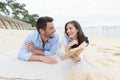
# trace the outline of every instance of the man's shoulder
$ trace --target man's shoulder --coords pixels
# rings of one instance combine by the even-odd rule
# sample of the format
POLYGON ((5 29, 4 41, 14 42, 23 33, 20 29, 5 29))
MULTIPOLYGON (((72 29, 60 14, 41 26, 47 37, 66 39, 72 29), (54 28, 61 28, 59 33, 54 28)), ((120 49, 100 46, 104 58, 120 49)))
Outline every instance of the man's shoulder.
POLYGON ((38 31, 37 30, 33 30, 33 32, 32 30, 30 34, 38 34, 38 31))
POLYGON ((30 32, 28 36, 28 37, 33 38, 37 37, 39 34, 37 30, 34 30, 30 32))
POLYGON ((39 34, 37 30, 34 30, 30 32, 29 35, 30 36, 34 35, 39 34))

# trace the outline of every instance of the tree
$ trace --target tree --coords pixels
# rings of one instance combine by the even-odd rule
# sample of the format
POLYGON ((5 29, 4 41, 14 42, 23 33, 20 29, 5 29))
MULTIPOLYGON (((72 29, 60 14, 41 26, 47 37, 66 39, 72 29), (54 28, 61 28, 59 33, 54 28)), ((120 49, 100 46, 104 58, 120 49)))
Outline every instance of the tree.
POLYGON ((9 11, 6 7, 6 3, 4 2, 0 2, 0 11, 5 14, 8 15, 9 15, 10 12, 9 11))
POLYGON ((12 11, 12 16, 13 18, 20 19, 24 17, 24 13, 27 13, 28 15, 28 11, 24 9, 25 5, 26 4, 13 3, 12 3, 10 7, 11 7, 12 11))
POLYGON ((35 26, 36 21, 38 18, 39 17, 38 14, 29 14, 28 10, 25 9, 26 4, 25 6, 25 4, 21 4, 14 1, 16 0, 5 0, 5 2, 0 2, 0 11, 5 14, 5 15, 10 16, 13 18, 24 21, 25 22, 29 23, 33 26, 35 26))
POLYGON ((28 14, 23 17, 25 18, 21 18, 24 20, 21 21, 24 21, 28 23, 29 23, 34 27, 37 19, 38 19, 39 16, 36 14, 31 14, 33 15, 28 14))

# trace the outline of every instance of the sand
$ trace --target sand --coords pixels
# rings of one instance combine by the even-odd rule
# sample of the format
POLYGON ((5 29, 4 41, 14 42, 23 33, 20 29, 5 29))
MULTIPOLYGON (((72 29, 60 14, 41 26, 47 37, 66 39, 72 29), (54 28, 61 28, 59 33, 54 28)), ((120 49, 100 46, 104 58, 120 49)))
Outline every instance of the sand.
POLYGON ((8 29, 10 30, 6 29, 0 29, 0 40, 1 38, 0 43, 0 54, 14 50, 20 48, 20 47, 22 44, 25 38, 28 34, 28 33, 32 31, 26 30, 12 30, 8 29))
MULTIPOLYGON (((120 71, 120 37, 112 37, 102 36, 88 35, 89 41, 90 39, 90 43, 89 45, 84 51, 85 54, 84 54, 88 61, 94 65, 98 70, 100 72, 103 74, 107 75, 108 76, 113 80, 120 80, 120 75, 119 77, 120 71)), ((25 38, 29 33, 30 32, 32 31, 28 30, 14 30, 0 29, 0 55, 1 55, 7 52, 11 52, 11 51, 19 49, 23 42, 25 38)), ((7 80, 9 79, 2 78, 1 76, 0 80, 7 80)))
POLYGON ((86 55, 85 53, 86 56, 94 65, 100 72, 109 76, 114 80, 120 80, 120 75, 119 77, 120 71, 119 73, 120 69, 120 66, 119 68, 120 64, 120 38, 116 37, 112 37, 98 36, 89 36, 90 44, 85 51, 86 51, 86 55))

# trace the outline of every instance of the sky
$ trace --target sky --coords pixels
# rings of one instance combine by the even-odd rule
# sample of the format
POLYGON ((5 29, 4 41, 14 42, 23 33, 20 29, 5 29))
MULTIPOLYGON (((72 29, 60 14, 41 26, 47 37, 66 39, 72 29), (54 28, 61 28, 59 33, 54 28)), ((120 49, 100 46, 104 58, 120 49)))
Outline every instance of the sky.
POLYGON ((15 1, 21 3, 26 4, 26 7, 25 7, 29 12, 31 14, 38 14, 40 16, 50 16, 54 18, 54 22, 56 26, 63 27, 64 27, 65 23, 71 20, 75 20, 79 22, 82 26, 104 26, 109 25, 107 26, 116 25, 120 25, 120 0, 17 0, 15 1))

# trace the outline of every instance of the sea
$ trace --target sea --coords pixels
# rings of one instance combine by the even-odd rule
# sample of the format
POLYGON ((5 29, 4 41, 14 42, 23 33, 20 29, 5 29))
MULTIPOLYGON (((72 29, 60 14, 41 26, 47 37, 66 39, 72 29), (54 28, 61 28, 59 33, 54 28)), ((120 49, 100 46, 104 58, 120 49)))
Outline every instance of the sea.
MULTIPOLYGON (((120 26, 95 26, 93 27, 82 27, 82 29, 85 35, 92 35, 105 36, 116 37, 120 37, 120 26)), ((64 29, 59 27, 59 28, 56 29, 60 31, 63 32, 64 32, 64 29)))

